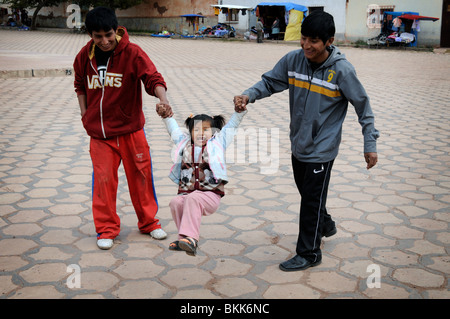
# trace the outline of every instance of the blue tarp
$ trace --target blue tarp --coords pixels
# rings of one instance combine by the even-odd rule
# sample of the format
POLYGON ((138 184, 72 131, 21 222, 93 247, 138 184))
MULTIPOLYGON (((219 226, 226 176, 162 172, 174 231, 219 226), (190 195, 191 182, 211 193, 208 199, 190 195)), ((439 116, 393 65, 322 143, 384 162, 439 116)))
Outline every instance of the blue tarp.
POLYGON ((391 15, 395 18, 404 14, 410 14, 419 15, 419 13, 415 12, 409 12, 403 11, 405 12, 389 12, 387 11, 383 13, 386 15, 391 15))
POLYGON ((289 2, 262 2, 257 5, 258 6, 284 6, 286 11, 290 11, 290 10, 294 9, 298 11, 306 12, 308 9, 308 8, 302 5, 297 4, 289 2))
POLYGON ((199 17, 204 18, 206 17, 201 15, 195 14, 187 14, 179 16, 182 17, 199 17))

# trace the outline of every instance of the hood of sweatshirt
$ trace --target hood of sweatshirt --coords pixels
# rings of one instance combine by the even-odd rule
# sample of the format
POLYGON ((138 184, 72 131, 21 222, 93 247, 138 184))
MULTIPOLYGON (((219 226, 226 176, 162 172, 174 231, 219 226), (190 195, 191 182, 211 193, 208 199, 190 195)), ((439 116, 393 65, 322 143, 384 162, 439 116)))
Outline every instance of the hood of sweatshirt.
MULTIPOLYGON (((315 70, 316 77, 320 78, 324 81, 325 71, 331 67, 339 61, 344 60, 346 60, 345 55, 336 47, 332 45, 329 49, 330 54, 329 55, 327 59, 315 70)), ((308 75, 312 76, 312 71, 311 64, 309 60, 305 58, 306 62, 309 67, 308 73, 311 73, 308 75)), ((303 50, 302 51, 301 49, 299 54, 304 55, 303 50)))
MULTIPOLYGON (((113 55, 117 55, 121 53, 126 47, 130 42, 128 33, 125 27, 123 27, 119 26, 116 32, 116 36, 117 46, 115 47, 113 55)), ((96 45, 92 39, 91 40, 86 47, 86 50, 88 50, 88 55, 90 60, 92 60, 95 55, 95 49, 96 45)))
POLYGON ((344 54, 336 47, 332 45, 330 47, 330 54, 326 61, 324 62, 322 66, 326 68, 329 67, 335 63, 340 60, 344 60, 346 59, 344 54))

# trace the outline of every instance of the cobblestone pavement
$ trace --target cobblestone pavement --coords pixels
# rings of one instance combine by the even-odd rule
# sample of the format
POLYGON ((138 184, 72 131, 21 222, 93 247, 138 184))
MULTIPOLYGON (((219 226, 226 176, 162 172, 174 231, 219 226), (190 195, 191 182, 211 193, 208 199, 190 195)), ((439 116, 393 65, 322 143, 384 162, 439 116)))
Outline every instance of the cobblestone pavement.
MULTIPOLYGON (((88 148, 89 140, 81 124, 71 71, 73 57, 89 38, 85 35, 50 32, 0 31, 0 298, 246 298, 250 299, 269 298, 449 298, 450 200, 450 55, 427 52, 341 48, 356 69, 370 96, 381 136, 378 143, 379 165, 367 172, 363 158, 361 129, 351 105, 344 126, 342 144, 332 172, 328 201, 329 212, 337 222, 338 234, 323 240, 323 260, 321 265, 301 272, 285 273, 278 269, 279 263, 293 256, 298 229, 299 196, 292 177, 288 136, 288 93, 281 93, 251 105, 241 127, 250 138, 245 143, 246 155, 234 145, 230 154, 230 181, 218 212, 203 219, 198 257, 168 250, 168 244, 177 237, 168 206, 177 189, 169 179, 171 142, 161 120, 154 111, 155 98, 145 96, 146 129, 154 163, 154 175, 160 208, 158 215, 169 237, 161 242, 139 233, 124 174, 121 168, 117 208, 122 223, 120 236, 111 250, 101 251, 97 247, 91 212, 91 165, 88 148), (274 137, 273 143, 266 143, 265 137, 274 137), (380 287, 376 286, 379 273, 380 287)), ((298 46, 282 43, 260 44, 234 41, 158 39, 133 35, 130 39, 143 47, 167 81, 169 98, 180 123, 191 113, 232 114, 232 97, 253 84, 285 54, 298 46)))

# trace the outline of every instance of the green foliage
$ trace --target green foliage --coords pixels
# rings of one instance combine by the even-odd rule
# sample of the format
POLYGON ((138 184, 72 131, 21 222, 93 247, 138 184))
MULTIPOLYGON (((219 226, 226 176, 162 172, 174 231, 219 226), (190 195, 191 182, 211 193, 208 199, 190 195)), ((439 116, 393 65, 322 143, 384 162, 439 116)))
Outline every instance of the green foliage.
POLYGON ((36 8, 49 7, 56 6, 65 1, 61 0, 3 0, 0 2, 7 4, 8 4, 13 8, 21 9, 22 8, 36 8))
MULTIPOLYGON (((36 23, 38 12, 44 7, 52 7, 68 1, 64 0, 0 0, 0 4, 1 3, 9 4, 12 8, 17 9, 36 9, 33 14, 32 18, 32 22, 31 29, 36 29, 36 23)), ((106 6, 111 8, 115 10, 117 9, 124 10, 139 4, 143 2, 143 0, 74 0, 70 3, 77 4, 81 7, 88 7, 106 6)))

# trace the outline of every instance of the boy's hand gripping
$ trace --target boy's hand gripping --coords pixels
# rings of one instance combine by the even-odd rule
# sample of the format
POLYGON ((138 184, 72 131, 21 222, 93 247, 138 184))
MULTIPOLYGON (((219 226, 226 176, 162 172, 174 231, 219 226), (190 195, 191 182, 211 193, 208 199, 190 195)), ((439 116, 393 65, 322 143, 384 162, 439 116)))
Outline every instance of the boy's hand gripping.
POLYGON ((235 111, 239 113, 247 110, 246 105, 248 104, 249 98, 247 95, 238 95, 240 96, 235 96, 233 101, 235 106, 235 111))
POLYGON ((156 106, 156 111, 160 117, 161 116, 163 118, 171 117, 173 116, 173 112, 170 105, 165 103, 157 103, 156 106))

